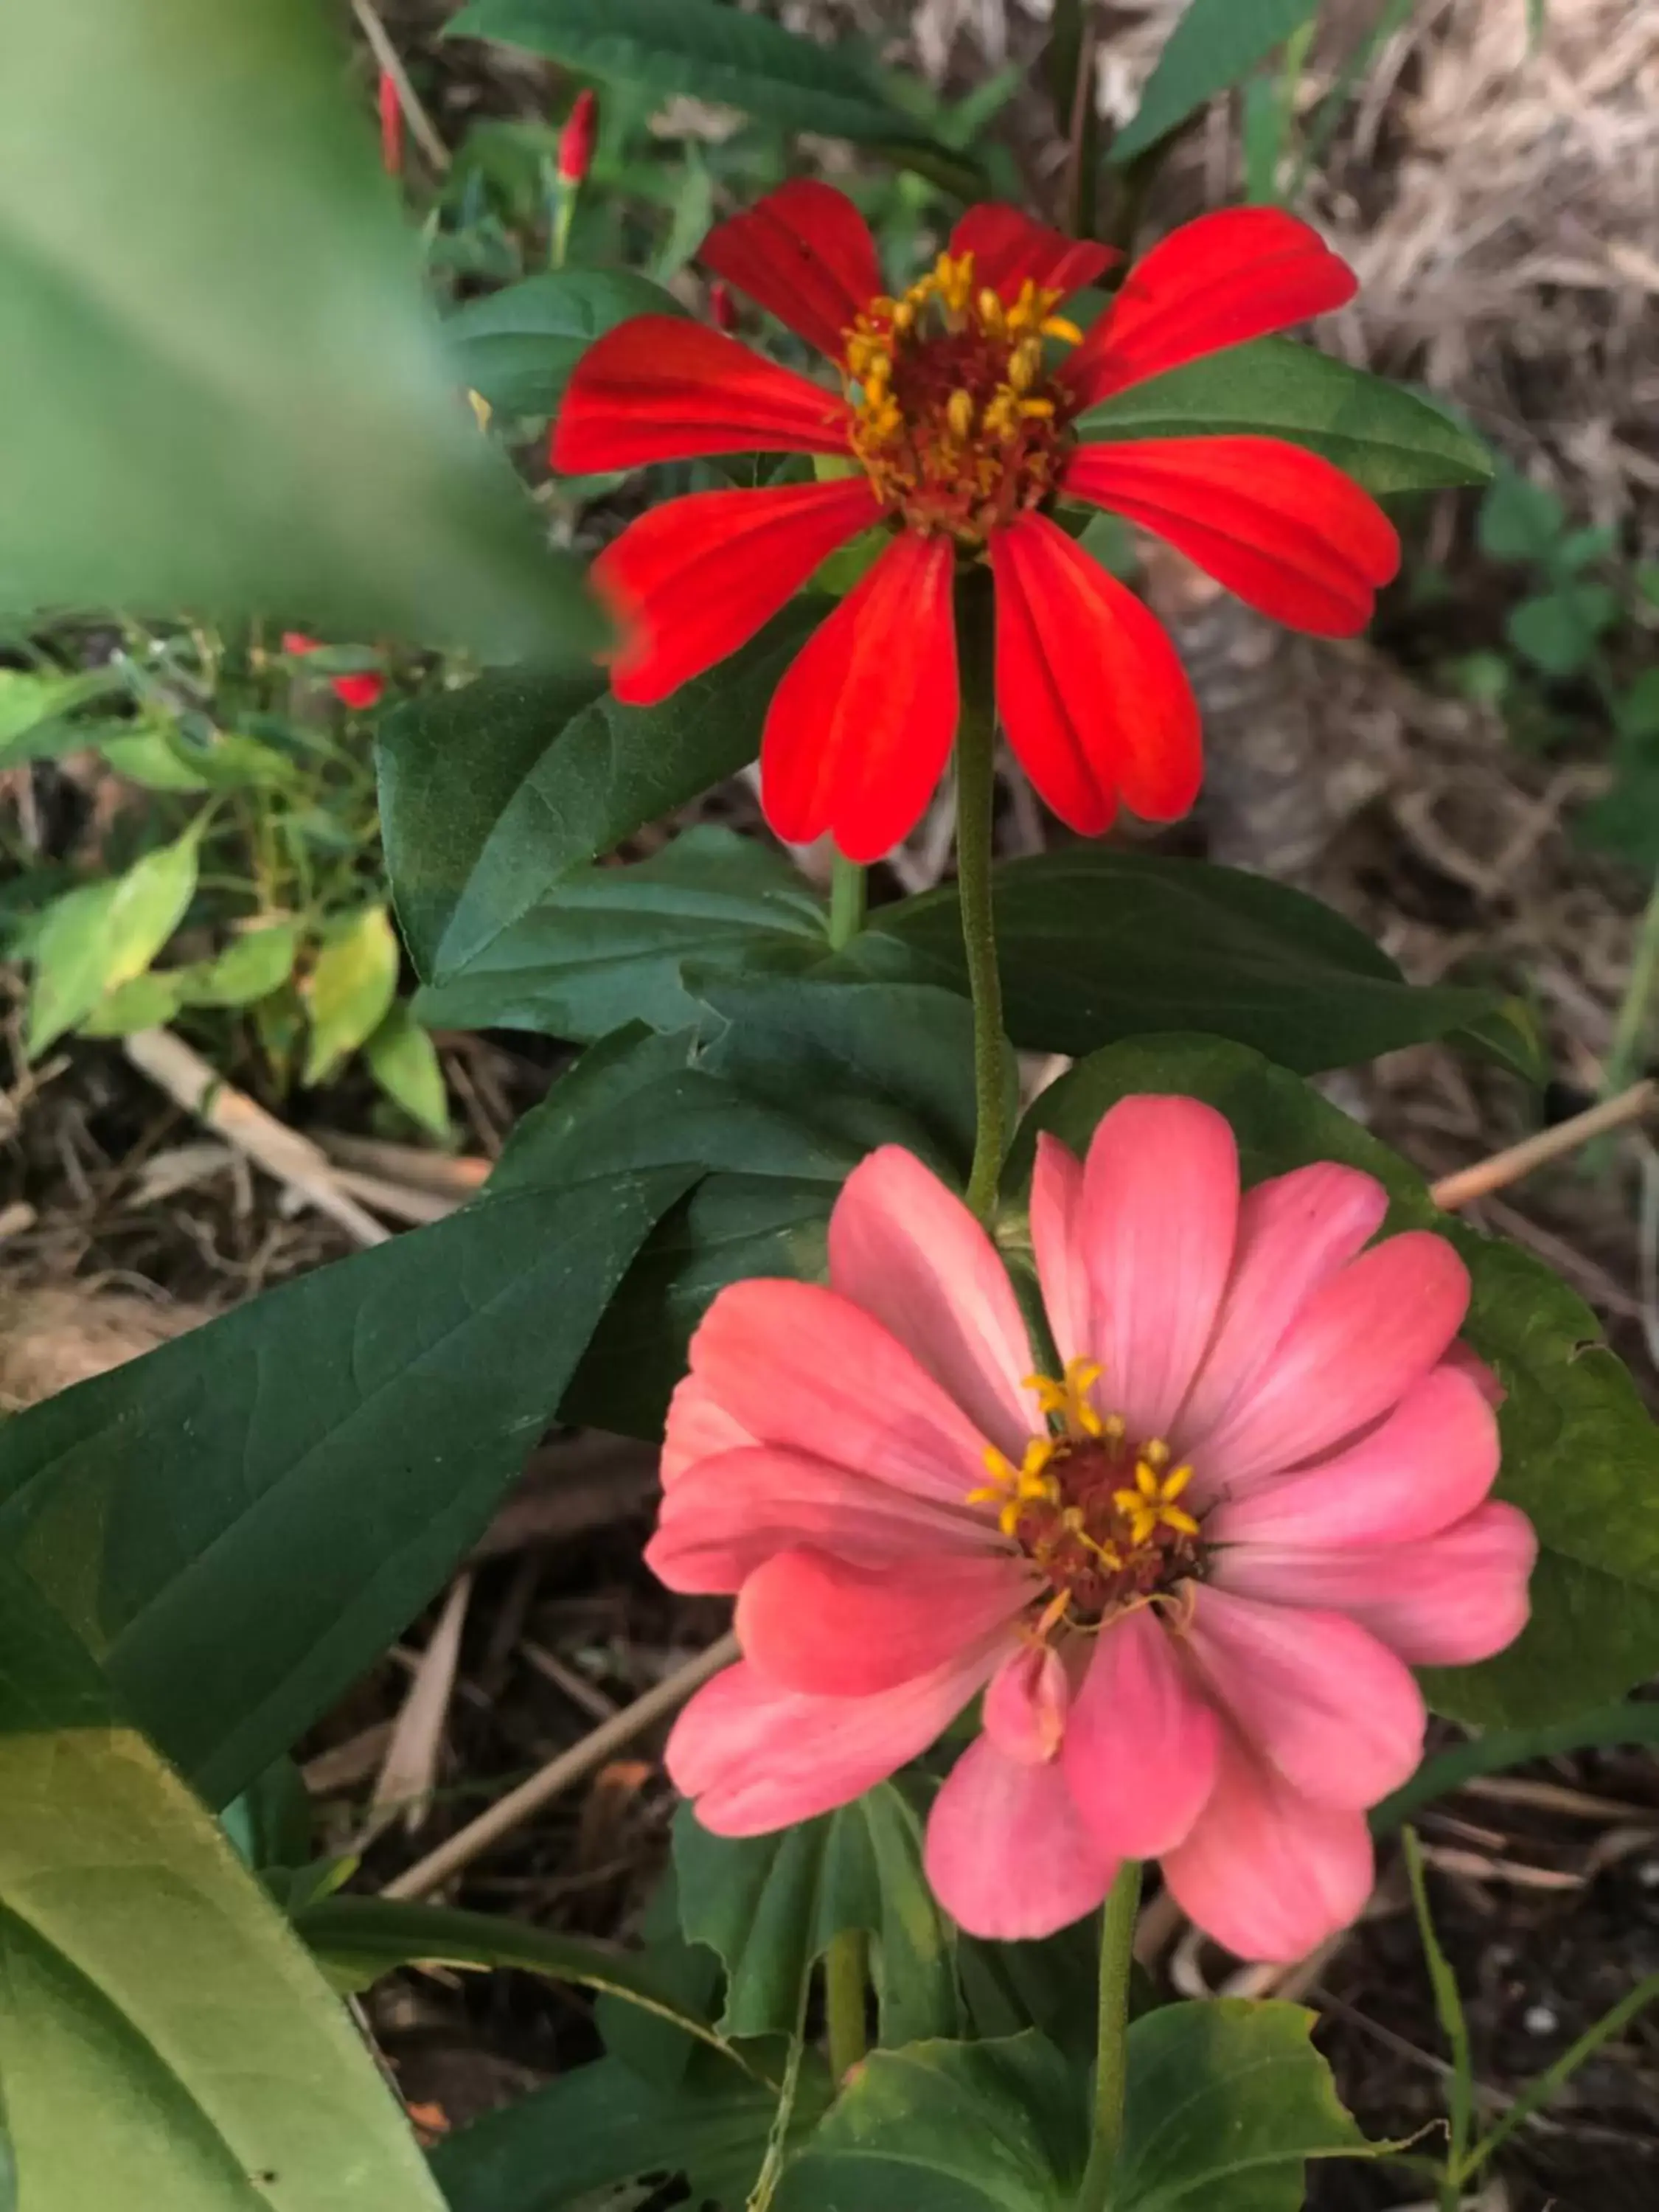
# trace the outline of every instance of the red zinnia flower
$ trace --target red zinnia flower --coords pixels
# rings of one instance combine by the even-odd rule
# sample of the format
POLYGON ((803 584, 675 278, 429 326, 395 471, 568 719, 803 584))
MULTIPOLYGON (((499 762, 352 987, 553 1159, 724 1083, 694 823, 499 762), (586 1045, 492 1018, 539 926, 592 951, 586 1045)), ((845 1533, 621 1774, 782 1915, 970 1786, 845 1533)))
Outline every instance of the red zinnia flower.
MULTIPOLYGON (((384 693, 384 678, 374 671, 329 678, 330 687, 345 707, 354 711, 366 711, 378 704, 384 693)), ((321 649, 319 641, 301 633, 283 633, 282 639, 283 652, 295 657, 303 657, 321 649)))
POLYGON ((769 821, 793 842, 830 832, 848 858, 873 860, 910 830, 950 753, 958 708, 951 585, 959 562, 988 562, 997 591, 996 686, 1000 718, 1017 755, 1050 807, 1079 832, 1099 833, 1121 799, 1143 817, 1173 819, 1193 802, 1200 775, 1198 710, 1168 637, 1140 601, 1082 550, 1047 511, 1056 495, 1105 507, 1160 534, 1256 608, 1291 626, 1332 635, 1359 630, 1399 562, 1396 533, 1371 499, 1326 459, 1273 437, 1228 434, 1081 445, 1072 435, 1076 417, 1109 395, 1200 356, 1282 329, 1347 301, 1357 280, 1310 228, 1279 210, 1255 208, 1210 214, 1175 232, 1139 262, 1086 336, 1054 312, 1066 295, 1097 280, 1114 256, 994 204, 969 210, 933 269, 899 299, 883 294, 873 240, 853 203, 826 184, 797 179, 712 231, 702 253, 709 267, 830 357, 844 387, 839 398, 715 331, 672 317, 639 317, 601 337, 578 364, 554 430, 553 465, 574 474, 752 449, 840 457, 855 469, 826 482, 691 495, 640 518, 599 557, 595 576, 627 627, 613 681, 620 698, 651 703, 744 643, 844 542, 879 524, 894 540, 800 652, 775 694, 763 737, 763 793, 769 821))

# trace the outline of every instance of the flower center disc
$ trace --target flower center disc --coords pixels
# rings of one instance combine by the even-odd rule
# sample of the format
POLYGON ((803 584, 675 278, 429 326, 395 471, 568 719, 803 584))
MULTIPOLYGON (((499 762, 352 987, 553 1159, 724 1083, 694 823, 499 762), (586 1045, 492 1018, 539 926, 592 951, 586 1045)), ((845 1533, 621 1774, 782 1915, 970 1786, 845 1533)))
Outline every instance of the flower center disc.
POLYGON ((992 531, 1053 489, 1066 448, 1070 397, 1044 367, 1044 338, 1079 343, 1082 333, 1052 312, 1060 295, 1026 283, 1012 305, 988 288, 975 290, 974 255, 946 255, 900 299, 876 298, 848 332, 846 372, 854 417, 851 441, 878 496, 910 527, 926 533, 948 532, 964 550, 981 550, 992 531))

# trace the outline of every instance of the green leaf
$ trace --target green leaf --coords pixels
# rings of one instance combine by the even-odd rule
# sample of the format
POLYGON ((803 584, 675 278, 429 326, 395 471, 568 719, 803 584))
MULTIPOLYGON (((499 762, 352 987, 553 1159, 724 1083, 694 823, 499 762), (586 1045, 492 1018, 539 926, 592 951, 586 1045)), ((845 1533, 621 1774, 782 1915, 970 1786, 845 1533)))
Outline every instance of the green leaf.
POLYGON ((447 25, 447 35, 492 39, 547 56, 580 75, 641 88, 659 102, 683 94, 753 112, 776 130, 803 131, 894 147, 927 141, 927 133, 890 100, 845 46, 810 40, 771 21, 712 0, 474 0, 447 25))
POLYGON ((444 984, 482 955, 567 874, 611 849, 632 832, 737 771, 755 757, 767 708, 782 672, 825 608, 807 601, 785 611, 745 650, 651 709, 625 707, 614 700, 599 671, 573 678, 531 672, 488 676, 458 693, 431 692, 384 719, 376 738, 382 821, 395 904, 412 959, 424 981, 444 984))
POLYGON ((54 2207, 155 2206, 181 2212, 441 2212, 441 2200, 413 2137, 362 2039, 280 1917, 199 1805, 138 1735, 119 1728, 84 1728, 0 1737, 0 1961, 8 1995, 0 2019, 6 2125, 27 2203, 54 2207))
POLYGON ((292 781, 294 763, 276 748, 238 732, 215 731, 210 744, 189 742, 178 725, 159 715, 150 720, 113 726, 94 725, 87 731, 100 753, 117 772, 145 787, 167 791, 240 788, 292 781))
POLYGON ((696 1002, 681 979, 684 969, 803 966, 826 950, 823 904, 787 861, 754 840, 717 827, 693 827, 653 858, 626 866, 591 867, 571 873, 446 984, 422 988, 414 1003, 417 1018, 434 1028, 520 1027, 578 1041, 592 1040, 635 1019, 665 1030, 696 1019, 696 1002))
POLYGON ((1556 495, 1508 466, 1503 466, 1482 499, 1477 515, 1477 539, 1481 551, 1492 559, 1516 562, 1546 562, 1557 549, 1566 526, 1565 511, 1556 495))
POLYGON ((299 949, 301 932, 300 922, 289 920, 267 923, 239 934, 214 960, 179 972, 185 1004, 238 1008, 251 1005, 278 988, 291 974, 299 949))
POLYGON ((960 2027, 952 1929, 934 1903, 922 1869, 922 1821, 901 1791, 889 1782, 833 1814, 778 1833, 743 1839, 716 1837, 701 1826, 690 1806, 681 1808, 675 1824, 674 1859, 681 1922, 687 1940, 716 1951, 727 1971, 721 2031, 733 2039, 793 2033, 809 1971, 836 1935, 860 1929, 873 1939, 872 1963, 884 2045, 956 2033, 960 2027))
MULTIPOLYGON (((1079 1056, 1123 1037, 1173 1025, 1232 1038, 1302 1073, 1316 1073, 1448 1033, 1490 1017, 1499 1002, 1492 992, 1462 988, 1414 988, 1360 930, 1313 898, 1264 878, 1201 862, 1080 844, 999 866, 994 891, 1006 1024, 1018 1048, 1079 1056)), ((879 974, 892 942, 905 948, 907 974, 966 994, 957 891, 952 884, 877 910, 842 964, 879 974)))
POLYGON ((144 1357, 65 1392, 0 1425, 0 1553, 14 1556, 110 1673, 125 1707, 214 1802, 224 1803, 298 1736, 402 1630, 477 1537, 553 1411, 597 1319, 650 1227, 687 1186, 684 1173, 568 1176, 563 1188, 533 1181, 268 1293, 144 1357))
POLYGON ((1060 2212, 1073 2203, 1087 2150, 1085 2087, 1049 2044, 1030 2032, 1005 2040, 966 2044, 935 2041, 873 2054, 849 2081, 824 2120, 787 2169, 775 2202, 775 2212, 1060 2212))
POLYGON ((1272 52, 1315 15, 1318 0, 1192 0, 1164 43, 1134 114, 1112 143, 1109 159, 1120 167, 1143 153, 1218 94, 1243 82, 1272 52))
POLYGON ((1452 1242, 1470 1269, 1474 1292, 1463 1336, 1495 1370, 1506 1394, 1499 1418, 1504 1460, 1494 1495, 1511 1500, 1530 1516, 1540 1540, 1528 1627, 1506 1651, 1474 1667, 1426 1672, 1424 1686, 1435 1709, 1474 1724, 1540 1725, 1621 1694, 1659 1669, 1659 1439, 1625 1367, 1607 1347, 1592 1311, 1541 1263, 1517 1247, 1485 1237, 1434 1207, 1417 1173, 1342 1113, 1294 1077, 1235 1045, 1198 1036, 1146 1037, 1093 1055, 1039 1097, 1021 1132, 1008 1172, 1011 1187, 1028 1168, 1036 1129, 1049 1128, 1081 1151, 1104 1111, 1120 1097, 1136 1091, 1179 1091, 1206 1099, 1233 1123, 1247 1185, 1318 1158, 1341 1160, 1376 1176, 1390 1194, 1389 1229, 1430 1227, 1452 1242))
POLYGON ((194 827, 172 843, 149 853, 118 879, 77 888, 52 903, 40 921, 32 945, 35 969, 29 1007, 27 1049, 31 1058, 38 1057, 55 1039, 80 1023, 105 994, 142 975, 171 938, 195 895, 199 837, 194 827))
POLYGON ((377 1084, 398 1107, 441 1142, 450 1138, 451 1127, 444 1074, 430 1034, 416 1022, 406 1004, 395 1003, 367 1042, 364 1055, 377 1084))
POLYGON ((684 314, 684 309, 669 291, 629 270, 567 269, 538 275, 464 304, 444 323, 458 379, 500 411, 511 416, 553 415, 577 361, 593 340, 624 320, 644 314, 684 314))
POLYGON ((1328 2064, 1310 2040, 1317 2015, 1291 2003, 1225 1999, 1162 2006, 1133 2022, 1128 2032, 1125 2136, 1114 2205, 1119 2212, 1299 2212, 1304 2202, 1304 2166, 1308 2159, 1378 2154, 1337 2099, 1328 2064))
POLYGON ((1583 672, 1595 654, 1597 641, 1619 617, 1619 603, 1610 586, 1595 581, 1568 585, 1525 599, 1510 611, 1505 621, 1505 633, 1515 650, 1548 676, 1565 679, 1583 672))
POLYGON ((171 1022, 184 1001, 178 971, 151 972, 118 987, 101 999, 80 1025, 81 1035, 96 1037, 122 1036, 171 1022))
POLYGON ((36 759, 56 757, 89 742, 91 733, 86 726, 70 719, 75 708, 120 687, 119 679, 102 672, 74 676, 49 675, 11 668, 0 668, 0 770, 36 759))
POLYGON ((386 908, 374 905, 329 932, 301 990, 311 1029, 302 1081, 309 1087, 327 1081, 348 1056, 363 1044, 386 1018, 397 991, 400 950, 386 908))
MULTIPOLYGON (((432 2167, 452 2212, 565 2212, 565 2208, 592 2206, 594 2193, 646 2176, 690 2172, 696 2201, 736 2208, 745 2203, 763 2162, 777 2103, 776 2094, 716 2060, 672 2088, 649 2082, 614 2057, 580 2068, 443 2139, 432 2152, 432 2167)), ((829 2104, 830 2088, 824 2069, 809 2057, 799 2087, 788 2141, 798 2143, 806 2136, 829 2104)))
POLYGON ((291 610, 347 631, 469 644, 483 653, 591 649, 600 631, 573 563, 550 556, 507 464, 456 406, 451 364, 422 295, 414 244, 377 165, 372 131, 337 36, 316 7, 225 8, 216 0, 84 0, 74 9, 34 8, 11 27, 0 92, 0 353, 7 362, 8 403, 0 428, 0 610, 23 614, 54 604, 172 613, 184 605, 230 617, 291 610))
POLYGON ((1178 436, 1258 434, 1283 437, 1326 456, 1375 495, 1485 482, 1492 465, 1484 447, 1458 422, 1410 392, 1291 340, 1268 338, 1225 349, 1139 382, 1080 416, 1077 434, 1087 443, 1178 436))

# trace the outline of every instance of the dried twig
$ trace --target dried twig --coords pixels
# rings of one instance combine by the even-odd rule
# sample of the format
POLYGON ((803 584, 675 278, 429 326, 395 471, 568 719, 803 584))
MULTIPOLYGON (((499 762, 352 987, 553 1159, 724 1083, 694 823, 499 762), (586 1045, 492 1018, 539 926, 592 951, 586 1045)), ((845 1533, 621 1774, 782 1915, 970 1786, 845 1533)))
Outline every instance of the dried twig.
POLYGON ((559 1794, 600 1766, 617 1751, 684 1703, 699 1686, 740 1656, 735 1637, 728 1634, 566 1751, 387 1885, 384 1893, 393 1898, 418 1898, 430 1893, 559 1794))
POLYGON ((354 12, 377 65, 393 83, 410 130, 433 167, 441 174, 449 169, 452 156, 414 88, 372 0, 352 0, 354 12))
POLYGON ((1508 1185, 1586 1145, 1597 1137, 1643 1119, 1659 1105, 1659 1081, 1649 1079, 1635 1084, 1615 1097, 1469 1167, 1443 1178, 1432 1186, 1431 1194, 1437 1206, 1454 1211, 1508 1185))
POLYGON ((414 1834, 429 1813, 444 1732, 457 1675, 461 1634, 473 1583, 470 1571, 458 1576, 420 1660, 401 1710, 392 1729, 358 1848, 401 1817, 407 1832, 414 1834))

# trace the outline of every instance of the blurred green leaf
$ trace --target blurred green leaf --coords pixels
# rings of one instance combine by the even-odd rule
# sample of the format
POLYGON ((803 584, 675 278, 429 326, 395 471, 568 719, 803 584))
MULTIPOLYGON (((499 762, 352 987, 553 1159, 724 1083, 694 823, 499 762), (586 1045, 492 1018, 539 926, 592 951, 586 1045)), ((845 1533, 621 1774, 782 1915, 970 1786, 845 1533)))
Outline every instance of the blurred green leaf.
POLYGON ((1556 495, 1507 465, 1501 467, 1481 501, 1477 515, 1477 539, 1480 550, 1492 559, 1513 562, 1547 562, 1556 550, 1567 525, 1565 509, 1556 495))
POLYGON ((27 2203, 57 2208, 165 2207, 170 2212, 439 2212, 442 2203, 406 2122, 364 2043, 281 1917, 203 1809, 137 1734, 112 1726, 0 1735, 0 1906, 4 1911, 7 2001, 0 2014, 6 2125, 27 2203))
POLYGON ((806 131, 899 149, 927 144, 927 134, 885 97, 878 82, 843 44, 826 45, 792 32, 775 21, 712 0, 474 0, 447 25, 447 34, 494 40, 544 54, 582 76, 646 88, 660 100, 684 94, 753 112, 777 130, 806 131))
POLYGON ((400 1108, 441 1143, 450 1139, 451 1126, 444 1075, 431 1036, 415 1019, 406 1004, 395 1002, 367 1042, 364 1057, 379 1087, 400 1108))
POLYGON ((838 1934, 856 1929, 871 1936, 882 2045, 895 2046, 960 2030, 952 1929, 932 1898, 921 1863, 922 1825, 915 1809, 895 1784, 887 1782, 833 1814, 774 1834, 736 1840, 709 1834, 684 1805, 675 1819, 674 1859, 681 1922, 686 1939, 715 1951, 727 1970, 722 2033, 738 2039, 793 2033, 810 1969, 838 1934))
POLYGON ((148 973, 118 987, 103 997, 80 1024, 81 1034, 95 1037, 125 1036, 171 1022, 184 1002, 179 970, 148 973))
POLYGON ((414 241, 378 168, 367 105, 349 89, 344 50, 319 4, 227 8, 216 0, 79 0, 26 10, 9 24, 0 93, 0 352, 7 364, 7 404, 0 423, 0 611, 115 605, 143 613, 190 606, 227 616, 304 611, 362 635, 387 629, 424 642, 465 643, 485 653, 591 649, 601 630, 571 562, 550 556, 504 459, 476 434, 421 292, 414 241))
POLYGON ((238 788, 289 781, 294 774, 291 761, 275 748, 238 732, 215 732, 210 744, 202 744, 187 740, 178 724, 159 716, 149 720, 88 732, 100 754, 116 771, 147 788, 175 791, 238 788))
POLYGON ((216 958, 177 972, 185 1004, 235 1008, 249 1006, 278 988, 290 975, 300 948, 301 928, 297 920, 268 922, 238 934, 216 958))
POLYGON ((568 876, 445 985, 423 987, 414 1002, 417 1018, 434 1027, 521 1027, 578 1041, 590 1041, 635 1019, 665 1030, 695 1020, 697 1003, 682 979, 688 964, 704 970, 805 965, 826 951, 823 905, 788 862, 753 839, 706 824, 690 829, 652 859, 624 866, 587 867, 568 876))
POLYGON ((327 1081, 349 1055, 363 1044, 386 1018, 396 994, 400 957, 397 938, 385 907, 371 906, 330 931, 301 988, 311 1031, 302 1082, 311 1087, 327 1081))
POLYGON ((1102 1115, 1118 1097, 1136 1091, 1177 1091, 1206 1099, 1232 1122, 1247 1185, 1319 1158, 1343 1161, 1376 1176, 1390 1194, 1389 1230, 1429 1227, 1451 1242, 1469 1267, 1474 1291, 1463 1337, 1495 1370, 1506 1395, 1498 1417, 1504 1455, 1495 1493, 1525 1510, 1540 1538, 1528 1626, 1504 1653, 1471 1668, 1425 1670, 1425 1689, 1434 1709, 1474 1724, 1542 1725, 1621 1694, 1659 1669, 1659 1437, 1626 1368, 1607 1346, 1595 1314, 1541 1262, 1513 1244, 1486 1238, 1435 1207, 1415 1171, 1301 1080, 1233 1043, 1176 1034, 1133 1041, 1092 1055, 1039 1097, 1021 1129, 1007 1175, 1011 1188, 1028 1171, 1036 1129, 1050 1128, 1081 1152, 1102 1115))
POLYGON ((1644 670, 1619 699, 1614 712, 1620 738, 1631 744, 1646 749, 1659 740, 1659 665, 1644 670))
POLYGON ((1505 633, 1515 649, 1546 674, 1562 680, 1581 673, 1594 656, 1599 638, 1618 620, 1619 603, 1610 586, 1595 581, 1562 586, 1551 592, 1526 599, 1510 611, 1505 621, 1505 633))
POLYGON ((34 972, 29 1003, 27 1051, 37 1058, 55 1039, 78 1024, 106 994, 142 975, 168 940, 189 907, 197 884, 199 837, 194 827, 172 843, 145 855, 123 875, 106 882, 80 887, 53 903, 40 919, 33 942, 34 972))
POLYGON ((775 620, 749 647, 653 708, 629 708, 617 702, 597 669, 577 677, 529 671, 487 676, 458 692, 432 692, 386 716, 375 736, 386 860, 398 916, 416 968, 424 981, 442 985, 478 959, 566 875, 610 850, 634 831, 736 771, 756 756, 766 711, 784 668, 825 611, 823 602, 801 601, 775 620))
MULTIPOLYGON (((994 879, 1005 1023, 1021 1048, 1079 1055, 1126 1036, 1173 1025, 1233 1038, 1303 1073, 1316 1073, 1456 1030, 1488 1017, 1498 1004, 1494 993, 1471 988, 1408 986, 1392 961, 1352 923, 1307 895, 1261 877, 1197 861, 1080 844, 999 865, 994 879)), ((967 983, 957 889, 951 884, 878 909, 836 965, 880 975, 902 945, 906 974, 966 994, 967 983)))
POLYGON ((92 741, 88 727, 70 719, 77 708, 121 687, 119 679, 104 672, 73 676, 47 675, 23 670, 0 667, 0 770, 34 759, 55 757, 92 741))
POLYGON ((671 293, 630 270, 568 269, 540 274, 464 304, 447 318, 444 328, 459 380, 506 415, 552 415, 579 358, 596 337, 629 319, 645 314, 682 314, 684 310, 671 293))
POLYGON ((1278 47, 1315 15, 1319 0, 1192 0, 1165 41, 1135 112, 1110 145, 1109 159, 1119 167, 1134 159, 1221 92, 1241 83, 1278 47))
POLYGON ((1492 476, 1492 461, 1481 443, 1459 423, 1413 394, 1291 340, 1268 338, 1222 350, 1133 385, 1084 414, 1076 428, 1085 443, 1208 434, 1260 434, 1283 437, 1326 456, 1375 495, 1482 483, 1492 476))

